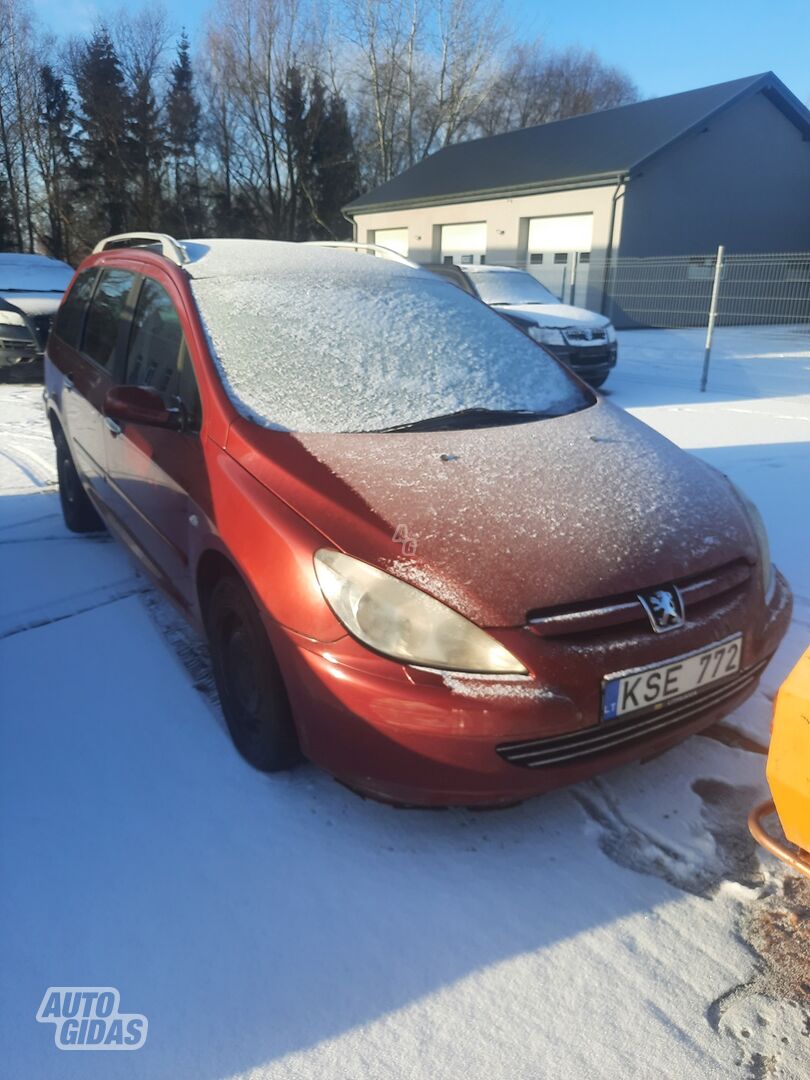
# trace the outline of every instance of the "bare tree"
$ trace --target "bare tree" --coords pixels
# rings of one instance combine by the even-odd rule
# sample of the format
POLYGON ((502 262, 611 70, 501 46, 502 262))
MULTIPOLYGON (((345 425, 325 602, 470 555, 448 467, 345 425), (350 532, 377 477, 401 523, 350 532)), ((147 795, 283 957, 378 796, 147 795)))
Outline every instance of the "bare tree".
POLYGON ((31 130, 36 121, 36 46, 32 19, 19 0, 0 0, 0 151, 3 175, 8 189, 14 238, 18 249, 32 251, 35 244, 33 170, 31 143, 31 130))
POLYGON ((475 117, 495 79, 500 46, 505 37, 498 6, 478 0, 347 0, 343 55, 353 86, 355 124, 365 153, 366 181, 372 183, 385 181, 442 146, 458 140, 471 130, 475 117))
POLYGON ((619 69, 603 62, 594 52, 575 48, 559 51, 546 49, 539 39, 531 44, 516 47, 508 64, 504 66, 488 97, 482 104, 477 118, 480 129, 484 134, 491 134, 568 118, 573 116, 626 104, 638 100, 638 90, 630 78, 619 69))

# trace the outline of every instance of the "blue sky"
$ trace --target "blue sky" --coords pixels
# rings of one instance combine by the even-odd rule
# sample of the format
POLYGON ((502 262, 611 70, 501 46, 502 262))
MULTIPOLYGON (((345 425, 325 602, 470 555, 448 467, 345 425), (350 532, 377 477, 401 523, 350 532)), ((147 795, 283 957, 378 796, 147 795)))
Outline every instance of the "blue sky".
MULTIPOLYGON (((624 68, 638 84, 643 96, 657 96, 772 69, 804 101, 810 104, 810 0, 681 0, 677 3, 651 0, 573 0, 551 3, 540 0, 504 0, 516 36, 530 38, 540 33, 554 46, 580 45, 597 50, 603 58, 624 68)), ((34 0, 42 20, 60 34, 88 30, 97 14, 111 14, 120 8, 122 0, 34 0)), ((193 36, 212 0, 165 0, 171 17, 177 25, 186 24, 193 36)), ((130 0, 129 11, 137 6, 137 0, 130 0)))

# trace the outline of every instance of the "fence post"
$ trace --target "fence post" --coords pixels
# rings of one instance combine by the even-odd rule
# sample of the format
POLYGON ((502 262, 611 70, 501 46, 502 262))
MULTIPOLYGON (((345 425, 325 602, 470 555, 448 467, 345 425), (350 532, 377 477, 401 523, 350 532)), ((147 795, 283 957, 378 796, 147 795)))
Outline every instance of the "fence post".
POLYGON ((705 392, 707 384, 714 328, 716 319, 721 274, 724 255, 724 244, 718 246, 713 284, 712 289, 703 364, 700 391, 705 392))

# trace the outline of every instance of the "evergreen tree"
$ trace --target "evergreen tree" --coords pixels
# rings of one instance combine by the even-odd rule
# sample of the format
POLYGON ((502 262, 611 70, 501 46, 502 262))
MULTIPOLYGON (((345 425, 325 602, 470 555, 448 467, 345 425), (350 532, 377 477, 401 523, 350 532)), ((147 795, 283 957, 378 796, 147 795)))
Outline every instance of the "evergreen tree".
POLYGON ((150 73, 143 71, 136 74, 130 97, 130 106, 128 120, 128 131, 131 154, 133 189, 131 218, 135 227, 154 228, 161 215, 162 194, 161 187, 161 172, 166 154, 165 132, 163 127, 150 73))
POLYGON ((200 127, 201 108, 195 92, 189 40, 183 29, 177 48, 177 55, 171 70, 169 88, 166 101, 166 112, 168 136, 168 149, 171 161, 173 188, 168 216, 172 230, 187 236, 196 234, 203 230, 203 211, 198 168, 198 150, 201 136, 200 127))
POLYGON ((342 208, 359 193, 359 163, 345 99, 338 94, 331 94, 325 105, 322 120, 313 142, 313 166, 315 174, 313 195, 314 207, 314 234, 316 238, 338 238, 350 236, 350 227, 342 213, 342 208))
POLYGON ((56 73, 51 65, 44 65, 39 72, 39 92, 40 116, 38 136, 35 140, 37 160, 45 192, 45 207, 48 231, 44 238, 51 253, 55 257, 69 260, 71 256, 71 238, 69 226, 69 179, 74 167, 72 137, 75 120, 71 99, 62 76, 56 73))
POLYGON ((85 201, 89 237, 117 233, 127 230, 129 203, 128 178, 132 160, 132 148, 129 135, 130 101, 126 89, 119 59, 108 31, 101 26, 79 52, 75 79, 80 109, 78 120, 80 131, 78 157, 75 170, 80 192, 85 201))
POLYGON ((15 244, 15 235, 7 184, 0 175, 0 252, 12 249, 15 244))
POLYGON ((310 215, 307 205, 307 197, 311 187, 313 126, 312 103, 308 103, 303 72, 297 65, 290 65, 287 69, 285 81, 280 94, 286 152, 287 178, 287 195, 284 213, 283 238, 296 241, 308 238, 310 215))

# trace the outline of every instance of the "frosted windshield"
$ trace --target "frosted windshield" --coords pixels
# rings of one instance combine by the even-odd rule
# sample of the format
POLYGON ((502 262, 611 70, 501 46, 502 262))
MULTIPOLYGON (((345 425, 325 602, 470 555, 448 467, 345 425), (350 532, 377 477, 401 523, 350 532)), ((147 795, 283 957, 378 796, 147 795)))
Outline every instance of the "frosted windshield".
POLYGON ((235 245, 233 255, 211 241, 212 255, 190 268, 193 292, 208 332, 226 391, 243 414, 266 426, 306 432, 373 431, 473 409, 531 411, 556 416, 583 407, 589 399, 558 363, 517 329, 454 286, 423 271, 365 255, 274 243, 266 260, 249 242, 221 242, 235 245))
POLYGON ((470 276, 482 300, 488 304, 558 304, 560 300, 528 272, 520 272, 491 270, 491 271, 478 272, 470 276))

